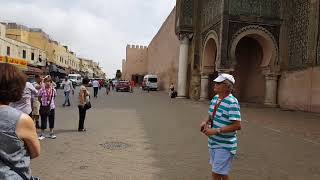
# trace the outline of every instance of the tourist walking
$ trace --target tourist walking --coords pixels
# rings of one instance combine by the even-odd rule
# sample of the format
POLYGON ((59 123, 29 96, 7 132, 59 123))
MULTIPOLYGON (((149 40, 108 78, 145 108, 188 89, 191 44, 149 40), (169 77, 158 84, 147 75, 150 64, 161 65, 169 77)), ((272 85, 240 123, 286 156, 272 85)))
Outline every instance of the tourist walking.
POLYGON ((110 86, 109 81, 106 80, 104 84, 104 85, 106 89, 106 94, 108 95, 110 91, 110 86))
MULTIPOLYGON (((35 123, 36 128, 39 129, 40 129, 39 123, 40 113, 39 115, 40 106, 40 102, 38 98, 38 94, 34 94, 34 96, 32 98, 32 117, 35 123)), ((34 81, 33 85, 38 91, 41 89, 42 85, 42 79, 39 75, 35 75, 35 83, 34 81)))
POLYGON ((27 114, 31 117, 32 117, 32 98, 34 94, 35 96, 38 92, 34 86, 29 82, 26 82, 24 90, 22 94, 22 98, 18 101, 16 102, 10 103, 10 106, 27 114))
POLYGON ((0 63, 0 135, 0 179, 5 180, 31 179, 30 159, 34 159, 40 155, 40 144, 38 140, 34 123, 30 116, 16 109, 9 106, 9 103, 19 101, 22 97, 26 84, 26 77, 22 72, 12 65, 4 63, 0 63))
POLYGON ((39 141, 45 138, 45 134, 44 133, 47 128, 47 123, 49 119, 49 127, 50 129, 49 138, 54 139, 57 137, 54 133, 55 113, 55 103, 56 91, 54 87, 52 85, 52 81, 51 79, 48 75, 44 80, 44 87, 41 88, 39 92, 39 100, 41 104, 40 108, 41 124, 41 132, 39 137, 39 141))
POLYGON ((90 93, 87 87, 89 83, 89 79, 88 78, 84 78, 82 82, 82 85, 80 86, 79 99, 78 110, 79 108, 79 121, 78 130, 79 132, 83 131, 87 131, 86 130, 84 127, 84 123, 86 116, 86 112, 90 107, 91 109, 90 97, 90 93))
POLYGON ((64 99, 63 107, 67 106, 71 106, 70 101, 70 93, 71 91, 73 95, 74 93, 74 89, 72 83, 68 78, 69 77, 65 77, 65 78, 62 83, 62 87, 64 88, 65 101, 64 99))
POLYGON ((201 132, 207 136, 208 136, 208 143, 210 159, 209 163, 211 164, 212 168, 212 180, 230 180, 229 172, 231 168, 232 161, 236 153, 237 147, 237 130, 241 130, 241 122, 240 107, 237 99, 231 94, 235 81, 234 77, 229 74, 221 74, 215 79, 214 92, 218 94, 213 98, 210 104, 209 111, 208 110, 209 115, 205 122, 201 122, 201 132))
POLYGON ((97 98, 99 87, 100 85, 98 81, 96 80, 95 79, 92 83, 92 84, 94 91, 94 97, 97 98))

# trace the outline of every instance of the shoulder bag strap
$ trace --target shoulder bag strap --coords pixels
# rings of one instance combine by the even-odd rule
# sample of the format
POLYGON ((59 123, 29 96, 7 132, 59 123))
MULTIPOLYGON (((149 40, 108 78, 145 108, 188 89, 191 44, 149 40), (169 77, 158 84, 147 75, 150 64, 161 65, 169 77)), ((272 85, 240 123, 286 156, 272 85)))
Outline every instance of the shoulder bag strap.
MULTIPOLYGON (((217 110, 221 103, 221 102, 228 96, 224 97, 217 103, 216 104, 214 107, 214 109, 212 114, 212 118, 211 121, 212 119, 211 124, 211 128, 213 126, 214 120, 217 110)), ((218 98, 217 102, 219 100, 218 98)))
POLYGON ((0 155, 0 160, 6 165, 13 171, 23 178, 23 180, 32 180, 30 179, 18 169, 8 160, 0 155))

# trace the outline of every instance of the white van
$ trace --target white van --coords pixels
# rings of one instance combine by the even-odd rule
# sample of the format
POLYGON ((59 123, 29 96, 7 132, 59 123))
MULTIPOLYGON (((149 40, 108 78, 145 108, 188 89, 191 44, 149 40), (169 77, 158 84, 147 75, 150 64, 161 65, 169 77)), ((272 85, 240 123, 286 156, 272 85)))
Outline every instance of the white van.
POLYGON ((142 88, 144 90, 148 89, 151 90, 158 90, 158 79, 156 75, 147 74, 149 75, 145 75, 143 79, 142 88))
POLYGON ((81 85, 82 81, 82 78, 80 74, 70 74, 69 73, 68 78, 72 83, 73 84, 78 86, 81 85))

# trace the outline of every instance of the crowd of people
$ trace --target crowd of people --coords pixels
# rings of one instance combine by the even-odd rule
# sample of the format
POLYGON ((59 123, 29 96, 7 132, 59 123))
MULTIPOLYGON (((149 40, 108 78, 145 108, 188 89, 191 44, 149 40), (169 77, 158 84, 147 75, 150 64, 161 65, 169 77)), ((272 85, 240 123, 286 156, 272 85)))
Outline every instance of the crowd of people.
MULTIPOLYGON (((25 74, 13 65, 5 63, 0 63, 0 179, 36 179, 31 176, 30 163, 30 159, 36 158, 40 153, 40 145, 39 141, 47 138, 56 139, 57 137, 54 132, 56 100, 57 92, 55 88, 56 86, 49 75, 42 77, 36 74, 34 83, 27 82, 27 78, 25 74), (45 132, 49 123, 49 133, 47 136, 45 132), (39 128, 39 134, 36 132, 39 128)), ((84 78, 80 89, 78 98, 79 118, 78 132, 87 131, 84 127, 84 123, 86 115, 86 111, 91 108, 90 97, 90 92, 87 87, 89 83, 89 78, 84 78)), ((65 100, 63 106, 71 106, 69 97, 70 92, 75 93, 72 84, 66 77, 62 85, 64 89, 65 100)))
MULTIPOLYGON (((0 65, 0 179, 36 179, 31 176, 30 164, 30 160, 40 155, 40 140, 47 138, 56 139, 57 137, 54 132, 56 100, 57 92, 50 76, 41 77, 37 75, 33 84, 26 81, 26 75, 21 72, 17 67, 2 62, 0 65), (45 134, 49 122, 49 135, 45 134), (37 129, 41 129, 38 136, 37 129)), ((229 174, 233 160, 237 150, 237 140, 236 131, 241 129, 241 120, 240 109, 238 101, 232 94, 233 88, 235 81, 234 77, 229 74, 220 74, 215 80, 214 91, 216 95, 211 101, 208 112, 208 117, 200 124, 201 132, 208 138, 209 162, 212 166, 212 180, 231 180, 229 174)), ((84 124, 86 116, 86 111, 91 108, 90 97, 90 92, 88 88, 90 80, 88 78, 84 78, 79 89, 78 101, 79 117, 78 131, 82 132, 86 131, 84 124)), ((62 83, 65 98, 63 106, 70 106, 70 93, 74 94, 74 89, 70 81, 67 77, 62 83)), ((94 91, 94 97, 97 98, 98 90, 105 86, 107 95, 114 85, 111 81, 106 81, 102 83, 96 80, 92 84, 94 91)), ((176 97, 176 92, 173 84, 171 84, 169 93, 170 97, 176 97)))

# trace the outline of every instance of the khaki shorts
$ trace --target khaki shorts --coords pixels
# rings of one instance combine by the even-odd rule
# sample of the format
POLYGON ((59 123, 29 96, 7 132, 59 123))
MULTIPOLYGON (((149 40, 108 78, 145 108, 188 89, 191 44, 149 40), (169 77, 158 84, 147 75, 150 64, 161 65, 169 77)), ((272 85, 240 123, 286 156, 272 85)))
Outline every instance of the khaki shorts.
POLYGON ((37 100, 35 101, 33 101, 32 114, 33 115, 39 116, 40 104, 41 103, 37 100))

